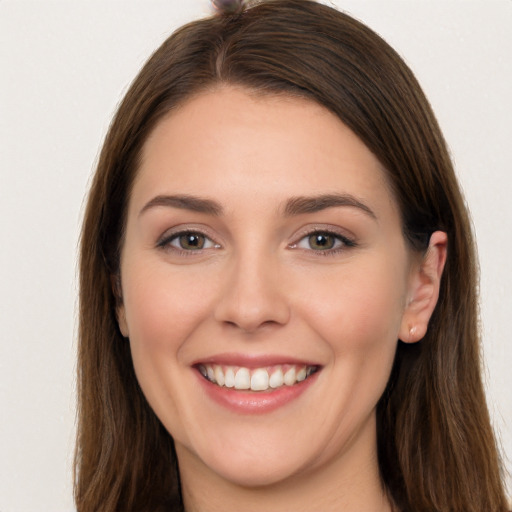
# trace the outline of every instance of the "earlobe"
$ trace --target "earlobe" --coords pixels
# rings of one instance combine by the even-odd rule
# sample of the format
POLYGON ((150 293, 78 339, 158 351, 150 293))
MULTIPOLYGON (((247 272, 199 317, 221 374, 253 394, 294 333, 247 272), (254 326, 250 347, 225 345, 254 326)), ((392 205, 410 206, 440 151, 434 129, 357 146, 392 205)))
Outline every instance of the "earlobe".
POLYGON ((119 328, 123 337, 128 338, 129 336, 128 328, 126 320, 125 310, 123 305, 122 304, 116 307, 116 315, 119 328))
POLYGON ((409 285, 409 294, 403 317, 399 334, 399 339, 406 343, 414 343, 421 340, 427 332, 429 321, 437 303, 439 296, 441 279, 447 256, 447 233, 440 231, 436 231, 431 236, 428 249, 412 272, 409 285))
POLYGON ((114 295, 116 302, 116 317, 121 334, 126 338, 128 338, 128 326, 127 326, 125 310, 123 303, 120 275, 116 274, 111 276, 111 283, 112 291, 114 295))

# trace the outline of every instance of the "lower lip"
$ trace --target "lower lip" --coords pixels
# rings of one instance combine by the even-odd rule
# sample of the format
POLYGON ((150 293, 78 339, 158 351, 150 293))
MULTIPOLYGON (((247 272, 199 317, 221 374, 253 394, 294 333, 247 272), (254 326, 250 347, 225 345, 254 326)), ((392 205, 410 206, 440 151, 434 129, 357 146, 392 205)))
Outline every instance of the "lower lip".
POLYGON ((315 382, 319 372, 314 373, 303 381, 290 386, 285 385, 275 390, 253 392, 249 391, 237 390, 232 388, 222 387, 212 383, 206 379, 198 372, 196 372, 203 388, 211 399, 217 403, 234 412, 242 414, 261 414, 268 413, 285 406, 296 400, 315 382))

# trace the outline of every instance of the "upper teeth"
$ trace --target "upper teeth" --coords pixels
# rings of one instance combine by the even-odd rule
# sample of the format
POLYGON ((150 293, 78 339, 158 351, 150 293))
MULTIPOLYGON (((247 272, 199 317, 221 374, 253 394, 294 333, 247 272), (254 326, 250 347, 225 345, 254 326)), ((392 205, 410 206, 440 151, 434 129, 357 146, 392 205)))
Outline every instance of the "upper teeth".
POLYGON ((240 390, 264 391, 270 389, 276 389, 284 385, 291 386, 306 379, 310 375, 316 371, 316 367, 303 365, 279 365, 268 368, 262 368, 250 369, 243 367, 202 364, 197 367, 204 377, 211 382, 223 387, 232 388, 240 390))

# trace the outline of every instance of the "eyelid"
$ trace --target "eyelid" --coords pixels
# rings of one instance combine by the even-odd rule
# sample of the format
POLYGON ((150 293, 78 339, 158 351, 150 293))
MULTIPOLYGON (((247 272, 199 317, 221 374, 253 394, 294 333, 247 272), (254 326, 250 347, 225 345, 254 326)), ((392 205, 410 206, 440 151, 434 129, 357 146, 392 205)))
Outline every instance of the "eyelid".
POLYGON ((297 234, 294 238, 295 241, 288 245, 289 248, 294 249, 298 249, 308 251, 319 254, 331 254, 357 246, 356 240, 354 235, 348 233, 343 229, 330 226, 315 225, 314 227, 306 228, 297 234), (299 243, 308 237, 317 233, 320 234, 324 233, 334 237, 341 242, 341 246, 336 246, 332 248, 323 250, 317 250, 310 248, 306 248, 298 247, 299 243))
POLYGON ((181 224, 167 230, 160 236, 155 244, 157 248, 172 250, 176 252, 187 253, 188 256, 191 253, 200 253, 203 251, 211 249, 218 249, 222 247, 222 245, 216 241, 216 237, 211 234, 209 229, 203 226, 195 225, 181 224), (198 234, 203 236, 211 242, 214 246, 195 250, 187 250, 171 245, 171 242, 185 234, 198 234))

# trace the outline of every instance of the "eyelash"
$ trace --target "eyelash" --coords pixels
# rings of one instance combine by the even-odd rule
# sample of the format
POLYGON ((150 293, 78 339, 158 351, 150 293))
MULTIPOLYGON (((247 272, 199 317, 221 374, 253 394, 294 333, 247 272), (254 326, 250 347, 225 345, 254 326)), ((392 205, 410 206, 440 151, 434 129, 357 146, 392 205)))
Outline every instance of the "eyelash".
POLYGON ((184 230, 172 233, 161 238, 157 243, 158 248, 175 252, 181 256, 192 256, 196 254, 202 253, 203 250, 221 248, 220 244, 215 243, 208 235, 198 230, 188 229, 190 230, 184 230), (203 247, 196 249, 187 249, 178 246, 174 246, 173 242, 177 241, 179 244, 179 239, 184 236, 200 237, 204 238, 204 243, 210 245, 207 247, 203 247))
MULTIPOLYGON (((313 252, 316 255, 324 256, 335 255, 350 248, 357 247, 355 241, 334 231, 326 229, 314 229, 302 235, 298 241, 287 246, 291 249, 296 249, 313 252), (307 244, 312 236, 323 237, 332 237, 334 240, 334 247, 325 249, 315 249, 311 247, 299 247, 304 240, 307 244)), ((201 231, 200 230, 184 230, 172 233, 161 238, 157 243, 158 248, 175 252, 180 256, 192 256, 196 254, 200 254, 204 250, 221 248, 221 246, 215 242, 206 234, 201 231), (208 245, 207 247, 201 247, 197 249, 187 249, 173 245, 173 241, 179 243, 179 239, 184 236, 204 237, 204 243, 208 245)))
POLYGON ((304 235, 296 242, 288 246, 292 249, 299 249, 313 252, 316 255, 324 256, 335 255, 346 250, 357 246, 355 241, 337 232, 327 229, 313 229, 304 235), (334 247, 326 249, 313 249, 312 247, 306 248, 299 247, 299 244, 304 241, 309 244, 308 238, 309 239, 313 236, 322 236, 334 238, 334 247))

